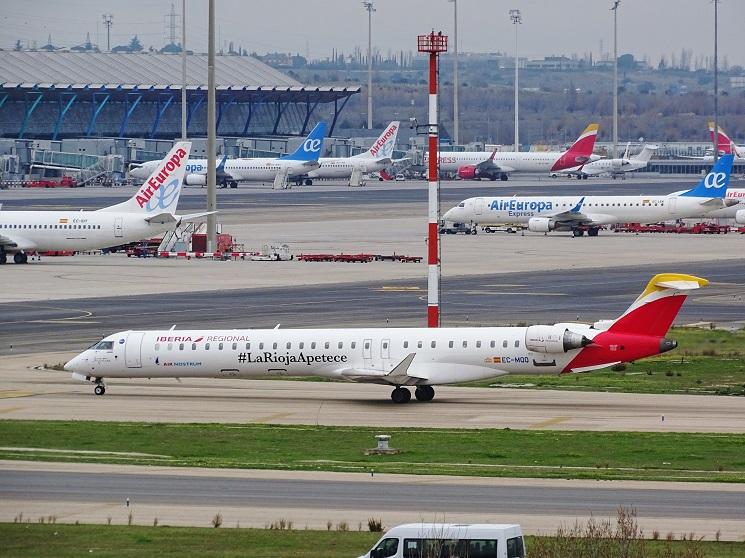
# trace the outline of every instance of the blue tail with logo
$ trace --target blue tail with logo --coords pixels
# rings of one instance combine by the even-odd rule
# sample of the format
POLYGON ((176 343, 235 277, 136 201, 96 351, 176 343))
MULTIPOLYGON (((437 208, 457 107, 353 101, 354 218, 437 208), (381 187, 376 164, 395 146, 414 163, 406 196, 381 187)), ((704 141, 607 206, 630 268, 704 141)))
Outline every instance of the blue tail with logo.
POLYGON ((725 198, 733 163, 734 154, 728 154, 720 157, 715 165, 696 187, 680 195, 683 196, 709 198, 725 198))
POLYGON ((314 161, 319 159, 327 128, 325 122, 319 122, 310 133, 307 137, 293 153, 285 155, 279 158, 282 160, 314 161))

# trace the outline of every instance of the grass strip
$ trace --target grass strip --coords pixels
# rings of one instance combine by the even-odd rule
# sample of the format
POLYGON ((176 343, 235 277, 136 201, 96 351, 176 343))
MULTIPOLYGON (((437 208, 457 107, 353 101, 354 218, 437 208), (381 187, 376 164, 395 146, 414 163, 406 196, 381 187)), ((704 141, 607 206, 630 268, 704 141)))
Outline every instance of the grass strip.
MULTIPOLYGON (((55 558, 68 558, 91 555, 101 557, 157 556, 165 558, 196 556, 203 558, 219 557, 286 558, 345 558, 362 555, 379 539, 380 533, 349 531, 286 530, 282 531, 258 529, 231 528, 155 527, 136 526, 43 524, 33 523, 0 523, 0 538, 3 542, 1 554, 14 557, 55 558)), ((710 541, 697 544, 706 558, 733 558, 742 556, 745 548, 743 543, 710 541)), ((686 556, 687 542, 648 541, 646 545, 648 558, 667 557, 670 549, 676 552, 673 556, 686 556)), ((526 548, 528 555, 537 537, 526 537, 526 548)))
POLYGON ((696 481, 745 482, 745 434, 720 434, 568 431, 491 429, 465 430, 385 428, 384 432, 392 436, 391 446, 402 450, 398 455, 365 455, 365 450, 375 446, 374 436, 382 431, 368 427, 289 426, 244 424, 192 424, 0 420, 0 458, 174 466, 341 471, 456 475, 593 479, 677 480, 696 481), (49 452, 43 450, 70 450, 49 452))

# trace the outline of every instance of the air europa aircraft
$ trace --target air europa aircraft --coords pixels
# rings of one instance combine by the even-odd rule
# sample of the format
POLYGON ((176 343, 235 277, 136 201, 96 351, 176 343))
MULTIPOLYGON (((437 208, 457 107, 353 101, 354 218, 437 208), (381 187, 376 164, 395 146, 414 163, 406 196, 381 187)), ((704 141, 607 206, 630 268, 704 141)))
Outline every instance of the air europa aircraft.
POLYGON ((105 394, 105 378, 136 378, 189 377, 246 378, 261 376, 317 376, 394 386, 391 397, 398 404, 411 400, 410 386, 414 387, 416 400, 425 401, 433 400, 435 385, 470 381, 511 374, 584 372, 659 354, 675 348, 677 343, 665 337, 689 291, 708 284, 707 280, 688 275, 667 273, 654 276, 639 297, 619 318, 591 324, 569 323, 523 327, 321 329, 168 330, 119 332, 108 336, 68 362, 64 367, 75 379, 95 382, 95 394, 105 394))
POLYGON ((8 254, 13 254, 14 262, 18 264, 27 263, 27 252, 58 251, 80 251, 104 248, 153 237, 173 228, 181 222, 202 218, 210 213, 177 215, 176 210, 182 187, 186 164, 191 146, 191 142, 178 142, 133 196, 127 201, 95 211, 0 211, 0 264, 6 264, 8 254))
POLYGON ((471 224, 474 228, 479 224, 526 224, 528 229, 533 232, 572 231, 575 236, 583 236, 585 228, 590 236, 597 236, 601 225, 632 222, 651 223, 682 218, 708 216, 709 212, 723 209, 739 203, 736 199, 725 198, 729 181, 733 158, 732 154, 722 156, 717 163, 694 189, 661 196, 537 196, 489 197, 468 198, 443 214, 443 221, 471 224))

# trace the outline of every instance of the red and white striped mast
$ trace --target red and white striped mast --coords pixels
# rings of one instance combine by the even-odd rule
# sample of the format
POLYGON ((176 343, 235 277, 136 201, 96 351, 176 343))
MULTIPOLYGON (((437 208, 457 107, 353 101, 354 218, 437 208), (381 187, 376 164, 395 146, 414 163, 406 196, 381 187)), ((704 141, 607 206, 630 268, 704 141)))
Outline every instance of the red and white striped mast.
POLYGON ((440 285, 439 222, 439 204, 438 115, 437 89, 438 57, 440 53, 447 51, 447 43, 448 37, 441 32, 435 33, 433 30, 430 34, 418 36, 418 52, 429 52, 429 99, 428 130, 428 275, 428 310, 427 315, 428 327, 440 327, 440 285))

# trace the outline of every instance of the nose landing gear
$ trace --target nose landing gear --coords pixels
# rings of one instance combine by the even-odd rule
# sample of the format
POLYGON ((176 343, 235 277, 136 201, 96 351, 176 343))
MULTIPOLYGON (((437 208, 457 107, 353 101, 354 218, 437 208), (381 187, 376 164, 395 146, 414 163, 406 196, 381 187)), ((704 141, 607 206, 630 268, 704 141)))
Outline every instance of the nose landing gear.
POLYGON ((96 387, 95 385, 94 392, 95 394, 100 396, 105 394, 106 388, 102 378, 96 378, 95 381, 96 387))

